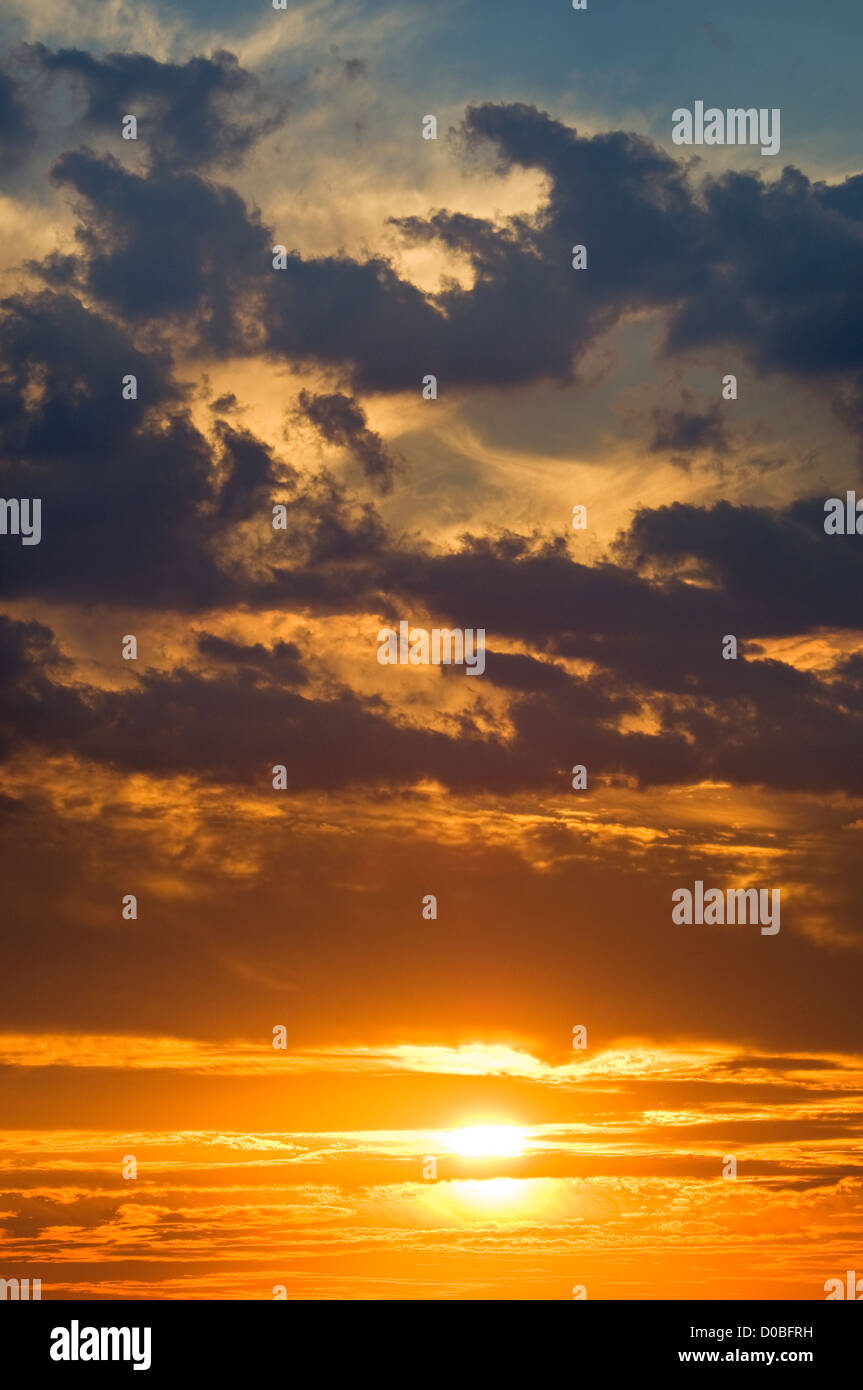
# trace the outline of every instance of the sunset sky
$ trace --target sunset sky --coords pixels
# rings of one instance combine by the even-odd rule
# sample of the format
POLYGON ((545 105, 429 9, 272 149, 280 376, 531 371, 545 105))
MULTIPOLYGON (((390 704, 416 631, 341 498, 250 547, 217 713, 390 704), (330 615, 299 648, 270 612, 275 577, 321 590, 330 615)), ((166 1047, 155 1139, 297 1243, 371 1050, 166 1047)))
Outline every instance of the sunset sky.
POLYGON ((0 494, 42 500, 40 543, 0 534, 0 720, 3 934, 0 980, 0 1278, 42 1278, 43 1299, 288 1299, 660 1299, 824 1298, 824 1281, 863 1267, 861 912, 863 845, 863 537, 824 534, 824 501, 863 487, 863 189, 857 0, 717 5, 697 0, 593 0, 579 13, 565 0, 312 0, 275 11, 270 0, 5 0, 0 88, 0 494), (781 150, 672 144, 672 111, 696 103, 781 110, 781 150), (485 630, 486 668, 380 665, 378 631, 399 625, 485 630), (781 890, 781 929, 673 923, 672 892, 705 886, 781 890), (588 269, 571 268, 573 245, 588 247, 588 269))

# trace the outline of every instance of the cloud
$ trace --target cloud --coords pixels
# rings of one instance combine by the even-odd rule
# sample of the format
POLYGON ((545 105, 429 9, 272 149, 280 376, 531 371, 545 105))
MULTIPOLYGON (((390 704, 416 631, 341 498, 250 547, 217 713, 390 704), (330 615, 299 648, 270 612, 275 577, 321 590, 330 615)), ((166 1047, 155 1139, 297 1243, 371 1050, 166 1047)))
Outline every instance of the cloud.
POLYGON ((357 400, 342 393, 317 394, 302 390, 299 397, 299 409, 316 428, 326 442, 349 449, 360 464, 367 479, 375 484, 383 494, 392 490, 394 476, 400 465, 400 460, 388 451, 379 435, 368 429, 365 413, 357 400))
POLYGON ((35 125, 20 94, 18 84, 7 74, 0 71, 0 169, 7 172, 23 163, 29 155, 35 140, 35 125))
POLYGON ((727 599, 727 614, 745 634, 766 636, 821 627, 859 627, 859 613, 854 596, 863 578, 863 558, 852 537, 824 535, 824 498, 800 499, 782 510, 736 505, 723 500, 705 508, 677 502, 651 509, 638 509, 619 552, 637 566, 656 565, 667 575, 688 571, 710 581, 727 599))
MULTIPOLYGON (((524 383, 545 378, 567 381, 598 337, 635 311, 662 310, 668 319, 666 350, 678 354, 726 345, 761 368, 822 379, 860 370, 863 256, 857 183, 829 187, 788 166, 772 184, 755 174, 728 173, 702 179, 645 139, 617 131, 586 137, 530 105, 487 103, 469 108, 456 135, 467 153, 490 148, 502 173, 517 167, 547 174, 548 196, 535 213, 492 220, 445 210, 390 220, 409 244, 438 243, 468 258, 474 274, 470 287, 449 283, 437 294, 424 294, 378 255, 362 260, 343 254, 307 258, 291 247, 289 223, 276 234, 229 188, 213 185, 180 161, 137 175, 89 151, 66 152, 57 162, 54 176, 88 201, 89 209, 77 233, 81 251, 77 271, 90 294, 131 320, 178 319, 194 330, 200 351, 256 354, 332 367, 350 380, 354 391, 418 391, 424 375, 434 373, 444 389, 524 383), (573 271, 569 259, 575 242, 588 246, 588 270, 573 271), (287 265, 273 270, 271 247, 287 245, 287 265)), ((725 442, 715 415, 657 419, 655 448, 677 437, 683 453, 707 442, 719 450, 725 442)))
POLYGON ((42 592, 99 599, 107 593, 118 603, 137 595, 143 602, 201 602, 220 588, 217 570, 200 538, 210 531, 203 508, 212 496, 209 445, 190 422, 166 352, 145 353, 134 347, 125 331, 86 308, 74 297, 43 292, 34 296, 14 296, 4 302, 0 322, 0 437, 4 453, 0 476, 4 496, 39 496, 42 500, 42 542, 30 551, 20 546, 5 546, 7 594, 42 592), (123 377, 130 373, 138 378, 138 401, 123 399, 123 377))
POLYGON ((197 642, 198 652, 215 663, 254 670, 264 679, 288 685, 300 685, 308 683, 308 676, 304 668, 300 648, 293 642, 278 641, 269 649, 261 643, 245 644, 236 642, 208 633, 200 633, 197 642))
POLYGON ((531 692, 564 688, 571 681, 563 667, 553 662, 538 660, 526 654, 497 652, 486 649, 486 665, 485 674, 492 683, 503 688, 521 692, 531 692))
POLYGON ((681 409, 673 410, 657 407, 652 412, 653 434, 648 446, 650 452, 670 454, 673 462, 687 467, 692 455, 709 450, 720 457, 726 453, 729 446, 725 423, 718 403, 703 412, 689 409, 684 405, 681 409))
POLYGON ((189 318, 210 351, 222 350, 241 340, 252 305, 245 300, 250 273, 270 263, 270 237, 234 190, 215 186, 195 174, 160 168, 146 177, 128 171, 113 157, 99 157, 88 149, 63 154, 54 164, 52 174, 58 183, 71 185, 91 206, 94 214, 77 228, 76 238, 84 254, 79 260, 78 272, 89 294, 129 322, 189 318))
POLYGON ((159 61, 143 53, 110 53, 101 58, 80 49, 62 49, 53 53, 40 43, 24 47, 18 61, 35 74, 58 86, 65 77, 85 90, 88 102, 81 121, 86 128, 114 133, 119 140, 124 116, 132 113, 138 121, 137 140, 159 166, 176 169, 205 167, 216 164, 229 168, 236 166, 255 143, 278 128, 286 118, 290 101, 274 90, 265 91, 257 77, 242 67, 234 54, 220 49, 210 57, 196 56, 181 64, 159 61))
MULTIPOLYGON (((343 60, 332 41, 350 21, 321 5, 250 17, 194 2, 194 12, 255 29, 242 53, 187 58, 185 14, 164 13, 158 42, 181 58, 33 46, 0 76, 1 163, 27 195, 3 204, 25 259, 0 309, 0 492, 43 499, 42 544, 0 537, 10 611, 0 616, 1 883, 15 911, 0 977, 4 1185, 0 1213, 10 1254, 70 1296, 305 1294, 512 1296, 560 1297, 576 1275, 607 1296, 632 1296, 634 1278, 668 1296, 821 1296, 824 1230, 858 1207, 860 1054, 854 1051, 863 716, 859 538, 825 537, 816 448, 861 438, 863 175, 830 185, 797 170, 715 175, 619 128, 588 135, 527 101, 438 106, 451 138, 423 150, 410 91, 387 97, 388 50, 367 40, 405 19, 375 2, 356 31, 372 58, 343 60), (696 879, 782 886, 782 935, 687 929, 670 923, 670 891, 696 879), (377 628, 400 620, 486 629, 486 674, 378 666, 377 628), (452 1131, 498 1114, 526 1131, 525 1156, 478 1165, 453 1153, 452 1131), (340 196, 351 147, 360 139, 382 170, 357 201, 340 196), (763 477, 737 444, 774 431, 768 457, 788 463, 763 477), (740 377, 740 407, 716 403, 724 370, 740 377), (571 504, 589 503, 590 533, 568 533, 571 504), (437 1184, 420 1180, 427 1153, 450 1163, 437 1184), (119 1162, 141 1148, 134 1201, 119 1162), (741 1154, 740 1182, 721 1182, 722 1154, 741 1154), (140 661, 120 660, 120 635, 139 632, 140 661), (572 1051, 574 1021, 589 1026, 590 1052, 572 1051), (439 403, 419 397, 426 374, 438 376, 439 403), (588 767, 588 789, 571 790, 572 764, 588 767), (120 138, 125 114, 139 118, 138 142, 120 138), (741 641, 737 662, 721 660, 727 632, 741 641), (320 104, 294 128, 301 93, 320 104), (589 268, 572 270, 572 245, 584 243, 589 268), (439 899, 439 920, 421 917, 427 892, 439 899), (270 1045, 283 1021, 289 1050, 270 1045), (120 917, 130 891, 140 917, 120 917)), ((858 1235, 854 1222, 829 1248, 839 1273, 858 1235)), ((850 448, 830 461, 843 492, 850 448)), ((134 12, 145 44, 154 12, 134 12)), ((726 42, 705 22, 701 48, 726 42)))
MULTIPOLYGON (((140 350, 125 327, 85 306, 75 295, 45 291, 8 297, 0 306, 0 488, 4 497, 41 497, 43 532, 41 546, 4 545, 7 594, 38 594, 189 611, 244 601, 275 602, 293 597, 304 603, 353 607, 357 604, 356 564, 373 562, 385 535, 372 505, 355 502, 327 475, 306 477, 301 485, 294 470, 251 432, 220 421, 207 437, 191 421, 185 388, 175 380, 171 355, 164 349, 140 350), (277 500, 287 506, 287 529, 274 534, 272 508, 277 500), (255 522, 259 541, 251 552, 238 536, 238 527, 255 522), (137 378, 137 400, 123 399, 123 378, 130 373, 137 378)), ((361 445, 371 448, 375 437, 362 436, 361 445)))

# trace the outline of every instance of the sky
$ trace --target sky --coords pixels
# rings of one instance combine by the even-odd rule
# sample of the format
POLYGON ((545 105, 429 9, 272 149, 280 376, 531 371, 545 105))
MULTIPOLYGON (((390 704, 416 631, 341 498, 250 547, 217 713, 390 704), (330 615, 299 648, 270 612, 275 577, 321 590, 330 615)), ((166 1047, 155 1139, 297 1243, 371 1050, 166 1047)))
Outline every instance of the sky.
POLYGON ((825 502, 863 488, 863 176, 859 161, 861 8, 849 0, 713 7, 699 0, 500 3, 110 3, 6 3, 0 31, 0 494, 42 502, 39 543, 0 534, 0 855, 5 923, 0 991, 0 1279, 40 1278, 46 1299, 815 1299, 860 1262, 863 1047, 858 869, 863 845, 863 538, 825 530, 825 502), (695 104, 781 111, 781 148, 674 144, 672 112, 695 104), (484 632, 484 668, 380 662, 380 632, 400 626, 484 632), (681 920, 673 895, 701 884, 720 893, 754 888, 782 903, 777 924, 681 920))

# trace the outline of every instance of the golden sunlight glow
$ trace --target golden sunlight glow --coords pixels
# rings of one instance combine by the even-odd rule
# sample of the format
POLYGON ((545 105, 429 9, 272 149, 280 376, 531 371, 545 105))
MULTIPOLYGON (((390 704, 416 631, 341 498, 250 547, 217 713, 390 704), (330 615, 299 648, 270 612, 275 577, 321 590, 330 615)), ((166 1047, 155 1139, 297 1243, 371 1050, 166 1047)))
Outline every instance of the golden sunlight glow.
POLYGON ((454 1130, 449 1137, 451 1151, 466 1157, 517 1156, 524 1152, 527 1140, 525 1131, 517 1126, 509 1125, 484 1125, 466 1127, 454 1130))
POLYGON ((418 1199, 435 1224, 447 1226, 471 1223, 510 1225, 526 1221, 559 1220, 563 1210, 567 1213, 567 1219, 580 1217, 584 1210, 583 1185, 576 1186, 557 1179, 541 1179, 497 1177, 488 1179, 461 1179, 424 1186, 418 1193, 418 1199))

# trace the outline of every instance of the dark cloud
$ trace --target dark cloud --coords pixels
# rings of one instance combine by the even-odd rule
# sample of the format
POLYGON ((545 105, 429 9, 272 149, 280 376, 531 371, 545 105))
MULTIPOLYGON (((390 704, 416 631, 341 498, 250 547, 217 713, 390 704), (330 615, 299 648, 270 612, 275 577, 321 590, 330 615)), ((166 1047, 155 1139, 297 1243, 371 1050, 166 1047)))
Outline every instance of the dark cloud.
MULTIPOLYGON (((511 748, 481 734, 468 718, 455 721, 449 734, 401 725, 378 697, 364 701, 345 688, 332 691, 327 698, 307 698, 283 687, 304 683, 301 655, 293 644, 280 644, 269 652, 258 644, 246 646, 203 634, 198 647, 220 670, 207 676, 183 670, 135 673, 132 689, 112 691, 56 684, 48 667, 55 656, 51 633, 12 624, 5 637, 28 684, 26 699, 13 691, 0 713, 8 733, 7 752, 12 750, 12 729, 20 743, 65 749, 73 737, 78 755, 128 771, 170 775, 184 772, 208 782, 270 787, 273 764, 285 763, 293 790, 361 785, 412 785, 418 778, 433 777, 464 792, 477 785, 499 792, 538 785, 552 786, 561 775, 564 750, 590 747, 595 771, 636 769, 633 775, 648 781, 670 781, 687 748, 678 736, 621 735, 595 721, 615 715, 615 700, 591 682, 569 682, 567 690, 518 706, 519 737, 511 748), (36 653, 27 649, 38 638, 36 653)), ((374 630, 369 629, 369 652, 374 653, 374 630)))
POLYGON ((858 454, 861 472, 863 472, 863 372, 840 391, 834 399, 834 410, 849 432, 858 439, 858 454))
MULTIPOLYGON (((485 676, 494 684, 506 689, 522 692, 531 692, 563 688, 569 681, 569 677, 564 668, 553 662, 537 660, 525 654, 496 652, 486 649, 485 676)), ((454 672, 459 668, 451 668, 454 672)))
POLYGON ((346 60, 341 60, 341 64, 343 75, 347 80, 352 81, 367 74, 367 64, 362 60, 354 57, 346 60))
POLYGON ((718 455, 726 454, 728 444, 725 423, 721 416, 721 407, 717 404, 702 412, 689 409, 685 404, 679 411, 657 407, 653 412, 653 434, 648 446, 652 452, 670 454, 675 461, 687 463, 693 455, 709 450, 718 455))
POLYGON ((853 199, 846 195, 845 205, 832 198, 826 185, 814 183, 790 165, 776 182, 766 183, 755 174, 728 173, 704 183, 702 194, 711 229, 712 245, 704 290, 688 299, 672 317, 668 343, 675 351, 727 342, 740 344, 760 367, 812 376, 859 369, 863 356, 860 326, 863 316, 863 243, 856 220, 846 209, 853 199))
POLYGON ((815 191, 821 205, 829 210, 838 212, 844 217, 858 221, 863 221, 863 174, 846 177, 842 183, 832 185, 824 183, 815 184, 815 191))
MULTIPOLYGON (((78 236, 88 291, 132 319, 181 316, 192 323, 206 351, 268 352, 295 362, 314 361, 347 371, 356 390, 417 390, 428 372, 438 376, 442 387, 505 384, 551 377, 566 381, 596 337, 633 311, 655 308, 669 313, 668 350, 679 352, 724 344, 766 368, 820 376, 860 369, 863 245, 859 232, 859 192, 853 180, 834 189, 789 167, 771 184, 755 174, 725 174, 696 183, 693 173, 645 139, 618 132, 585 137, 533 107, 518 103, 469 107, 458 135, 467 152, 490 148, 502 172, 517 166, 548 174, 549 195, 536 214, 492 221, 449 211, 392 220, 409 241, 435 241, 470 259, 474 279, 469 289, 451 281, 436 295, 423 294, 380 258, 304 257, 290 247, 289 229, 268 230, 230 189, 216 187, 190 172, 157 168, 143 178, 86 151, 62 156, 54 174, 88 200, 89 207, 78 236), (571 247, 580 242, 588 247, 588 270, 571 269, 571 247), (271 246, 287 245, 287 267, 273 270, 271 246)), ((666 423, 673 432, 719 440, 719 426, 708 418, 666 423)))
MULTIPOLYGON (((42 293, 8 299, 0 326, 0 432, 4 494, 43 497, 43 541, 39 547, 4 546, 7 591, 186 610, 247 604, 388 615, 419 609, 524 645, 533 654, 489 652, 488 684, 510 691, 514 743, 504 750, 462 717, 454 737, 400 729, 377 706, 344 696, 319 703, 295 696, 287 712, 301 762, 328 720, 342 767, 352 769, 349 742, 362 744, 361 778, 438 776, 460 787, 473 780, 495 788, 553 785, 567 759, 589 762, 596 775, 622 773, 645 785, 714 776, 741 783, 853 789, 858 779, 846 753, 860 742, 859 670, 846 662, 834 683, 775 661, 745 659, 757 638, 857 625, 861 563, 855 537, 826 537, 821 500, 797 503, 782 512, 720 504, 707 508, 679 505, 638 511, 612 562, 584 566, 572 560, 563 542, 517 536, 467 537, 449 553, 393 540, 370 504, 353 501, 326 473, 303 479, 250 432, 219 422, 210 440, 192 426, 166 356, 137 353, 120 328, 86 309, 73 296, 42 293), (652 734, 620 731, 623 717, 637 715, 646 701, 659 723, 652 734), (591 662, 596 674, 578 681, 552 663, 555 654, 591 662), (119 382, 125 366, 140 376, 140 400, 123 402, 119 382), (722 638, 731 632, 742 644, 739 662, 721 660, 722 638), (285 506, 285 530, 272 529, 273 504, 285 506), (250 552, 245 529, 258 538, 250 552)), ((302 683, 302 662, 294 651, 233 647, 214 637, 205 651, 222 674, 142 675, 132 696, 61 690, 57 737, 86 728, 82 751, 111 761, 157 755, 159 701, 176 711, 177 743, 165 746, 165 763, 241 781, 263 760, 279 761, 265 746, 287 711, 261 680, 267 669, 282 685, 302 683), (219 755, 233 717, 253 722, 242 749, 219 755), (201 743, 199 763, 181 747, 201 743)), ((364 439, 369 432, 354 400, 304 396, 303 408, 334 439, 364 439)), ((26 706, 25 728, 38 729, 37 709, 54 701, 54 683, 43 673, 38 704, 26 706)), ((334 767, 318 775, 339 781, 334 767)))
MULTIPOLYGON (((99 690, 68 681, 50 631, 7 621, 3 636, 13 678, 1 711, 6 753, 23 741, 62 751, 73 743, 78 755, 130 771, 170 775, 183 772, 208 782, 266 786, 272 764, 285 763, 294 790, 355 785, 411 786, 426 777, 463 792, 479 787, 491 793, 560 788, 572 763, 587 764, 592 778, 622 775, 642 787, 687 784, 705 779, 794 790, 863 792, 861 671, 851 662, 841 671, 841 705, 833 682, 774 661, 721 661, 718 642, 680 658, 661 698, 656 672, 670 657, 659 636, 639 648, 622 638, 596 650, 603 669, 588 677, 538 678, 538 671, 558 669, 543 662, 490 655, 489 682, 511 690, 508 737, 491 736, 467 713, 452 717, 449 730, 427 730, 403 724, 380 697, 363 698, 332 684, 325 695, 311 698, 286 687, 307 685, 303 651, 294 643, 244 644, 203 632, 197 648, 213 668, 205 674, 188 670, 129 672, 134 684, 120 691, 99 690), (626 731, 620 721, 640 711, 646 695, 654 712, 653 732, 626 731)), ((368 657, 375 651, 376 627, 369 622, 368 657)), ((486 714, 478 676, 476 716, 486 714)))
MULTIPOLYGON (((553 179, 548 206, 540 215, 538 228, 544 263, 559 259, 567 241, 583 241, 593 253, 589 270, 558 286, 567 301, 577 292, 618 315, 626 308, 660 303, 673 310, 668 345, 676 350, 733 340, 762 366, 810 374, 853 367, 861 361, 863 241, 854 222, 859 216, 859 193, 855 184, 837 193, 790 167, 769 184, 757 174, 727 173, 695 185, 678 164, 643 140, 617 133, 585 139, 531 107, 487 105, 469 109, 462 131, 468 143, 490 139, 504 164, 545 169, 553 179)), ((540 320, 550 324, 543 305, 540 320)))
POLYGON ((35 126, 13 78, 0 71, 0 171, 7 173, 25 160, 35 140, 35 126))
POLYGON ((197 642, 198 651, 213 662, 257 671, 268 680, 284 684, 297 685, 306 684, 309 678, 304 668, 300 648, 293 642, 277 641, 271 649, 261 643, 243 644, 208 633, 201 633, 197 642))
POLYGON ((240 602, 276 603, 290 598, 304 604, 352 608, 363 601, 363 583, 357 584, 357 566, 372 564, 381 551, 386 535, 371 503, 356 503, 326 474, 298 481, 295 471, 252 434, 218 421, 211 439, 193 425, 167 352, 136 349, 124 328, 87 308, 74 295, 43 292, 9 297, 0 307, 0 496, 42 498, 42 542, 30 548, 4 541, 4 591, 11 596, 36 593, 74 599, 187 611, 240 602), (238 524, 256 522, 260 548, 251 557, 235 534, 238 524), (286 530, 274 532, 272 507, 278 501, 286 506, 286 530), (138 400, 123 400, 123 376, 137 376, 138 400))
MULTIPOLYGON (((355 383, 379 389, 416 388, 428 370, 459 385, 567 376, 595 335, 633 309, 668 308, 673 346, 740 332, 761 364, 792 367, 793 324, 817 306, 839 335, 812 358, 816 372, 854 361, 840 328, 859 308, 849 273, 859 249, 859 188, 852 180, 834 191, 789 169, 771 186, 752 175, 723 175, 695 189, 685 168, 644 140, 619 133, 585 138, 531 106, 489 104, 469 109, 459 135, 468 151, 491 146, 503 171, 516 165, 548 173, 549 195, 535 216, 492 221, 443 211, 397 224, 408 239, 438 241, 471 260, 474 283, 425 296, 382 260, 288 255, 286 271, 272 269, 273 235, 233 191, 163 161, 142 175, 87 150, 66 153, 54 165, 54 177, 83 200, 77 254, 49 257, 41 271, 54 290, 8 299, 0 329, 0 431, 5 495, 42 495, 44 541, 39 548, 6 547, 9 590, 194 611, 240 604, 393 616, 417 608, 526 647, 529 653, 489 652, 487 683, 507 692, 514 740, 505 750, 463 714, 448 735, 400 727, 383 706, 342 693, 321 702, 276 686, 303 684, 302 654, 205 637, 200 652, 216 670, 139 675, 131 692, 81 695, 81 717, 98 707, 100 723, 85 740, 89 756, 244 781, 269 760, 278 728, 305 786, 400 775, 502 789, 553 784, 569 761, 589 761, 597 775, 623 773, 643 785, 712 776, 782 785, 857 786, 840 752, 859 740, 858 670, 847 664, 833 682, 775 661, 753 660, 756 639, 859 624, 855 599, 862 573, 854 538, 825 537, 822 500, 799 502, 781 512, 721 504, 641 509, 610 559, 587 567, 572 560, 562 539, 466 536, 449 552, 391 537, 372 504, 357 501, 326 472, 304 478, 253 433, 220 420, 206 437, 192 422, 167 353, 135 349, 127 326, 192 329, 206 351, 253 351, 344 366, 355 383), (797 245, 818 263, 816 295, 792 269, 797 245), (578 680, 553 662, 556 655, 591 662, 592 677, 578 680), (650 707, 653 733, 626 731, 621 721, 650 707), (589 247, 589 271, 570 270, 570 246, 580 240, 589 247), (118 382, 125 371, 139 376, 139 400, 123 402, 118 382), (306 753, 322 739, 334 764, 316 772, 306 753), (177 712, 174 742, 158 726, 159 701, 177 712), (721 642, 728 632, 741 642, 741 660, 722 662, 721 642), (251 725, 233 748, 227 729, 235 717, 251 725), (67 291, 70 283, 103 307, 99 314, 67 291), (272 528, 273 505, 285 507, 285 529, 272 528)), ((356 395, 302 391, 298 408, 326 442, 347 450, 382 492, 390 488, 397 461, 369 424, 356 395)), ((699 411, 685 395, 681 410, 655 410, 651 448, 683 457, 728 446, 718 405, 699 411)), ((51 67, 87 78, 94 121, 113 119, 133 67, 66 54, 51 67)), ((232 63, 189 72, 183 93, 245 91, 232 63)), ((231 393, 212 409, 236 410, 231 393)), ((155 68, 140 69, 156 91, 155 68)))
POLYGON ((243 317, 251 308, 244 299, 251 270, 271 263, 270 238, 234 191, 215 186, 193 174, 159 170, 145 177, 126 171, 115 159, 84 150, 62 155, 53 166, 53 176, 60 184, 72 186, 90 205, 94 214, 78 226, 76 237, 83 254, 80 270, 88 291, 112 311, 132 323, 158 318, 164 322, 190 315, 199 335, 211 349, 225 348, 243 338, 243 317))
POLYGON ((394 474, 400 466, 400 460, 389 452, 378 434, 368 428, 365 413, 357 400, 342 393, 314 394, 303 390, 299 397, 299 406, 302 413, 314 425, 326 442, 349 449, 362 468, 367 479, 375 484, 383 494, 392 490, 394 474))
POLYGON ((96 600, 199 603, 217 591, 217 572, 199 538, 210 533, 206 508, 212 497, 210 447, 189 420, 166 352, 145 353, 135 348, 124 330, 86 309, 75 297, 44 292, 33 296, 13 296, 0 305, 0 483, 4 496, 37 496, 42 498, 42 541, 37 547, 4 546, 5 590, 11 594, 37 592, 96 600), (138 378, 138 400, 123 400, 122 381, 130 373, 138 378))
POLYGON ((734 505, 724 501, 705 509, 682 503, 637 511, 620 552, 637 566, 658 565, 667 573, 686 571, 710 580, 728 600, 727 612, 747 634, 765 636, 807 631, 814 627, 860 627, 860 611, 857 597, 863 577, 863 556, 853 537, 825 535, 823 497, 797 501, 783 511, 734 505))
POLYGON ((216 163, 229 167, 237 164, 257 141, 283 124, 289 105, 283 94, 263 90, 256 76, 241 67, 235 55, 220 49, 210 57, 196 56, 181 64, 160 61, 141 53, 112 53, 100 58, 76 48, 51 52, 39 43, 26 50, 29 66, 48 78, 69 77, 85 87, 88 100, 85 124, 120 135, 123 116, 136 115, 138 140, 159 164, 180 168, 202 168, 216 163))
POLYGON ((444 314, 429 298, 412 285, 401 280, 389 264, 380 258, 362 262, 341 255, 308 260, 292 251, 284 270, 273 272, 263 288, 263 324, 268 349, 277 356, 345 366, 360 389, 399 390, 412 387, 419 391, 424 374, 443 368, 456 381, 462 380, 461 364, 447 358, 449 333, 444 314))
POLYGON ((0 302, 0 441, 6 461, 23 459, 31 463, 75 456, 80 470, 107 458, 134 434, 142 413, 181 403, 182 393, 173 380, 171 356, 165 351, 143 352, 135 346, 125 330, 86 308, 74 295, 43 292, 33 295, 13 295, 0 302), (122 399, 122 377, 135 374, 138 382, 138 402, 122 399))
POLYGON ((68 674, 69 662, 62 656, 51 630, 38 622, 14 620, 0 614, 0 758, 5 759, 32 743, 52 747, 56 752, 71 751, 76 741, 91 727, 94 716, 92 708, 78 690, 64 686, 58 678, 68 674))
POLYGON ((79 259, 74 253, 52 252, 41 261, 26 261, 27 269, 53 289, 74 289, 79 278, 79 259))
POLYGON ((222 480, 218 495, 218 518, 236 521, 248 519, 254 512, 263 513, 273 491, 285 485, 294 486, 296 474, 288 465, 276 461, 271 450, 247 430, 238 430, 220 421, 215 429, 222 446, 220 465, 222 480))

